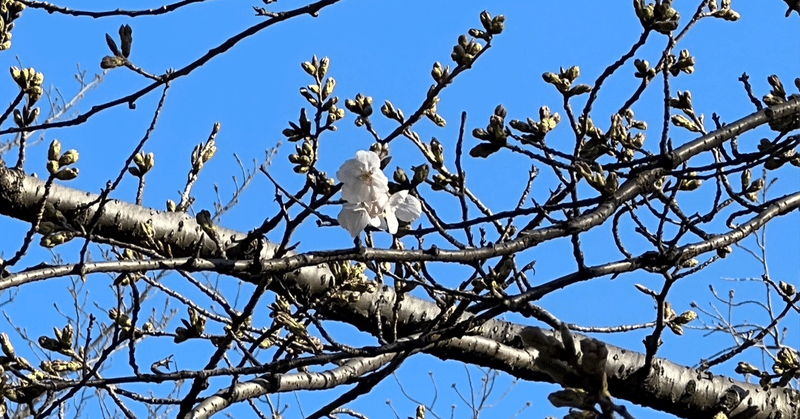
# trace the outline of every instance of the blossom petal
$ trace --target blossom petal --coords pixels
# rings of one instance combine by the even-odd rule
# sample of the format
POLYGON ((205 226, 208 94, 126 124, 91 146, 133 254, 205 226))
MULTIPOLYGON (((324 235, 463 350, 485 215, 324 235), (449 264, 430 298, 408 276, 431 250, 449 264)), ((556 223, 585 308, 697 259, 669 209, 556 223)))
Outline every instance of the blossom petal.
POLYGON ((388 211, 384 214, 384 218, 381 220, 382 227, 386 229, 389 233, 393 234, 393 235, 397 233, 398 228, 399 224, 394 212, 388 211))
POLYGON ((388 204, 390 211, 394 213, 399 220, 406 222, 412 222, 419 218, 422 212, 421 204, 419 200, 412 195, 409 195, 407 191, 401 191, 392 195, 388 204))
POLYGON ((342 208, 338 216, 338 220, 341 226, 349 232, 353 238, 357 237, 370 222, 371 218, 363 205, 357 204, 345 203, 342 208))
POLYGON ((375 200, 364 203, 366 210, 370 217, 377 217, 384 213, 387 207, 390 198, 389 197, 387 192, 378 196, 375 200))
POLYGON ((342 194, 343 199, 352 203, 375 201, 380 196, 388 193, 388 179, 381 169, 379 156, 375 152, 361 150, 357 152, 356 158, 348 160, 343 164, 337 172, 337 178, 343 183, 342 194))

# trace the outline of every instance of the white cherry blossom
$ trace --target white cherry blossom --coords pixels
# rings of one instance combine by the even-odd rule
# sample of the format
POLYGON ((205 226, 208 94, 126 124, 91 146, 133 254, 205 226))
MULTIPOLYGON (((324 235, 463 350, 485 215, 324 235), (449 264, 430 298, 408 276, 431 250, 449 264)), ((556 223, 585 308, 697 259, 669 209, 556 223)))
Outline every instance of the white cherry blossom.
POLYGON ((380 165, 380 158, 375 152, 362 150, 357 152, 356 157, 345 162, 337 172, 336 177, 343 183, 342 194, 343 199, 350 203, 371 202, 379 200, 380 196, 388 194, 388 179, 382 171, 380 165))
POLYGON ((355 238, 368 225, 387 230, 392 234, 396 234, 400 221, 407 222, 414 222, 421 214, 421 204, 418 199, 411 195, 406 191, 400 191, 390 196, 388 190, 388 180, 380 167, 380 158, 376 153, 369 151, 359 151, 354 159, 348 160, 342 165, 337 173, 337 178, 343 183, 342 196, 345 202, 338 216, 339 223, 344 228, 355 238))

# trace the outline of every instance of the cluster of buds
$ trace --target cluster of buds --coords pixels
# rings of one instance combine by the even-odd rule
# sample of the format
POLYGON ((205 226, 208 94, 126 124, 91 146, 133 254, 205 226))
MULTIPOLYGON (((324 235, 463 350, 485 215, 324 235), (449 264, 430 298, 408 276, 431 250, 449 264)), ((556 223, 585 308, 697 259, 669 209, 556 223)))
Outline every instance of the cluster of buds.
POLYGON ((299 118, 297 123, 290 121, 288 122, 290 127, 283 130, 282 133, 290 142, 296 142, 302 140, 307 140, 312 138, 312 134, 311 132, 312 126, 311 121, 308 117, 305 108, 301 108, 299 118))
POLYGON ((691 74, 694 72, 695 58, 691 56, 688 50, 684 49, 679 54, 677 58, 672 54, 668 55, 666 63, 669 71, 673 77, 677 77, 682 72, 687 74, 691 74))
POLYGON ((671 330, 671 331, 677 335, 683 335, 683 326, 698 318, 698 314, 690 309, 679 315, 673 310, 669 302, 665 302, 664 315, 664 319, 667 325, 671 330))
POLYGON ((274 320, 274 324, 283 328, 296 338, 298 344, 294 345, 286 350, 294 354, 298 354, 306 352, 315 353, 320 353, 323 349, 322 345, 319 339, 310 335, 305 324, 294 317, 291 312, 291 307, 287 300, 282 296, 278 296, 273 304, 270 305, 271 312, 270 315, 274 320))
POLYGON ((13 115, 14 121, 18 127, 23 128, 32 125, 40 113, 40 107, 34 107, 32 108, 27 104, 23 106, 21 111, 18 109, 14 109, 13 115))
POLYGON ((4 331, 0 335, 0 346, 3 354, 0 358, 0 373, 2 373, 4 368, 10 367, 14 369, 21 370, 34 371, 34 369, 30 363, 24 358, 17 355, 9 337, 4 331))
POLYGON ((472 281, 473 288, 474 293, 479 293, 485 290, 489 290, 493 294, 498 294, 505 290, 512 282, 508 280, 509 276, 513 273, 514 269, 513 259, 511 258, 503 257, 494 267, 489 266, 486 274, 480 276, 472 281))
POLYGON ((485 158, 501 149, 507 142, 508 131, 507 133, 504 120, 507 115, 507 111, 502 105, 498 105, 495 109, 494 113, 490 118, 489 123, 485 129, 477 128, 472 131, 472 136, 484 142, 477 145, 470 150, 471 157, 480 157, 485 158))
POLYGON ((395 108, 393 104, 390 101, 386 100, 384 104, 381 108, 381 113, 388 118, 402 124, 405 122, 405 117, 403 111, 398 108, 395 108))
POLYGON ((690 91, 678 91, 678 95, 677 98, 670 98, 669 103, 670 107, 677 109, 685 111, 693 111, 692 95, 690 91))
POLYGON ((740 19, 741 15, 737 12, 731 9, 731 0, 722 0, 721 7, 717 4, 717 0, 710 0, 707 5, 707 7, 710 13, 710 16, 721 18, 728 21, 736 21, 740 19))
POLYGON ((437 84, 443 83, 447 84, 450 80, 450 76, 451 74, 449 66, 443 67, 440 62, 435 62, 431 71, 431 75, 434 80, 437 84))
POLYGON ((453 51, 451 54, 451 59, 460 67, 469 67, 474 61, 477 55, 483 50, 483 46, 479 43, 465 35, 461 34, 458 39, 458 43, 453 47, 453 51))
POLYGON ((469 35, 475 38, 481 39, 487 42, 491 41, 492 37, 503 32, 505 24, 505 15, 499 15, 493 18, 488 11, 483 11, 480 15, 480 19, 483 29, 473 28, 469 30, 469 35))
POLYGON ((25 358, 17 355, 9 337, 5 332, 0 333, 0 348, 2 348, 2 356, 0 356, 0 387, 0 415, 7 417, 7 411, 6 400, 21 404, 30 404, 44 392, 44 387, 36 384, 37 381, 45 378, 44 373, 35 369, 25 358), (6 372, 8 370, 23 378, 28 385, 10 385, 7 381, 6 372), (25 376, 21 375, 21 371, 28 371, 33 372, 25 376))
POLYGON ((773 74, 773 75, 768 76, 767 80, 771 87, 770 93, 764 96, 762 100, 768 106, 774 106, 783 103, 787 101, 786 91, 781 81, 778 76, 773 74))
POLYGON ((120 26, 118 33, 119 33, 121 44, 121 48, 119 48, 114 40, 107 32, 105 36, 108 47, 113 55, 103 57, 100 64, 101 68, 106 69, 110 69, 123 66, 127 63, 131 52, 132 40, 132 28, 126 24, 120 26))
POLYGON ((39 223, 37 231, 43 235, 39 245, 48 248, 52 248, 58 245, 66 243, 76 236, 75 229, 71 227, 65 216, 49 202, 44 204, 44 210, 42 219, 39 223))
MULTIPOLYGON (((117 309, 113 308, 107 312, 109 317, 121 329, 120 338, 123 340, 131 338, 133 336, 135 340, 142 336, 142 330, 136 330, 131 319, 127 314, 120 312, 117 309)), ((149 322, 143 325, 143 331, 152 331, 153 327, 149 322)))
POLYGON ((308 173, 307 179, 316 194, 319 194, 324 196, 333 195, 336 191, 335 184, 335 180, 327 176, 326 172, 317 172, 313 173, 308 173))
POLYGON ((38 342, 41 348, 46 350, 60 353, 69 356, 75 355, 72 348, 72 342, 74 335, 74 331, 71 324, 67 324, 63 329, 53 328, 55 339, 47 336, 41 336, 38 338, 38 342))
MULTIPOLYGON (((786 102, 786 101, 795 99, 800 96, 797 94, 793 94, 787 97, 785 89, 781 81, 777 75, 770 75, 767 80, 771 87, 770 93, 764 96, 762 100, 768 106, 772 106, 786 102)), ((785 132, 800 128, 800 117, 796 113, 783 118, 772 120, 769 123, 771 129, 778 132, 785 132)), ((800 90, 800 78, 795 78, 794 83, 798 90, 800 90)))
POLYGON ((326 121, 326 127, 332 130, 337 129, 333 124, 337 121, 343 119, 345 115, 345 111, 337 106, 339 98, 332 95, 336 85, 336 80, 332 77, 326 77, 328 71, 330 66, 330 59, 324 56, 320 61, 315 54, 310 62, 303 62, 301 65, 304 71, 314 78, 315 82, 299 90, 301 94, 319 112, 327 114, 326 121))
POLYGON ((154 166, 154 153, 150 153, 146 154, 142 150, 142 152, 136 154, 133 159, 135 166, 129 167, 128 170, 132 175, 136 177, 141 178, 151 170, 154 166))
POLYGON ((212 344, 218 348, 222 347, 223 345, 227 345, 231 338, 240 340, 246 337, 246 329, 252 325, 252 316, 243 317, 240 312, 233 312, 235 313, 232 318, 235 322, 231 324, 227 324, 223 327, 224 335, 218 336, 211 336, 209 340, 212 344))
POLYGON ((191 157, 191 172, 190 176, 196 176, 207 162, 214 156, 217 150, 215 138, 221 127, 221 123, 215 123, 208 141, 200 143, 200 144, 194 147, 191 157))
POLYGON ((596 126, 591 118, 580 116, 578 119, 578 131, 579 135, 584 135, 590 139, 582 140, 582 144, 580 149, 579 156, 581 159, 594 161, 603 154, 610 153, 611 149, 608 144, 603 130, 596 126))
POLYGON ((697 178, 698 173, 694 171, 689 173, 686 177, 680 179, 678 186, 678 189, 684 191, 691 191, 695 190, 700 187, 703 183, 701 179, 697 178))
MULTIPOLYGON (((116 277, 112 285, 119 286, 127 286, 135 282, 144 277, 144 273, 140 272, 123 272, 116 277)), ((132 261, 140 259, 140 255, 129 248, 125 248, 122 253, 117 255, 118 261, 132 261)))
POLYGON ((421 184, 426 181, 430 172, 430 167, 426 164, 412 167, 413 174, 410 180, 404 169, 398 166, 393 174, 393 180, 396 185, 389 183, 390 190, 396 189, 399 190, 406 190, 411 189, 421 184))
POLYGON ((790 348, 784 346, 778 353, 776 357, 776 361, 772 368, 775 373, 783 376, 787 373, 792 373, 788 375, 790 379, 800 372, 800 359, 797 352, 790 348))
POLYGON ((703 132, 703 115, 696 119, 692 101, 692 96, 690 91, 679 92, 677 98, 670 98, 669 103, 670 107, 681 110, 686 116, 682 115, 675 115, 671 116, 671 122, 676 126, 684 128, 692 132, 703 132))
POLYGON ((594 170, 587 162, 577 161, 574 164, 576 171, 587 180, 587 183, 604 196, 610 196, 619 188, 619 177, 617 173, 611 170, 607 175, 604 175, 604 171, 598 163, 598 169, 594 170))
POLYGON ((40 368, 44 371, 51 374, 58 375, 70 372, 75 372, 81 370, 82 366, 81 362, 73 360, 74 361, 56 360, 46 360, 41 362, 40 368))
POLYGON ((680 15, 672 6, 672 0, 656 0, 655 3, 644 4, 644 0, 634 0, 634 6, 636 14, 645 30, 654 30, 663 34, 668 35, 678 27, 680 19, 680 15))
POLYGON ((646 79, 648 80, 653 78, 656 74, 656 70, 650 67, 650 63, 646 60, 638 59, 634 59, 634 65, 637 71, 633 74, 637 78, 646 79))
POLYGON ((283 296, 278 296, 275 302, 270 305, 271 312, 270 315, 274 320, 276 324, 284 328, 292 334, 299 335, 307 335, 308 333, 307 329, 304 324, 293 317, 291 311, 291 307, 287 300, 283 296))
MULTIPOLYGON (((45 392, 46 387, 39 385, 32 384, 28 385, 15 387, 10 386, 6 386, 2 390, 2 396, 11 401, 20 404, 30 405, 45 392)), ((36 379, 40 379, 44 378, 44 374, 40 371, 37 371, 30 375, 30 377, 36 379)), ((0 413, 3 413, 6 417, 6 407, 5 404, 0 405, 0 413)))
POLYGON ((370 146, 369 150, 378 155, 380 162, 380 167, 382 170, 386 168, 391 161, 390 148, 388 143, 380 143, 376 142, 370 146))
POLYGON ((174 340, 175 343, 180 343, 192 338, 197 338, 202 337, 205 329, 207 319, 201 315, 193 308, 189 306, 188 310, 189 320, 182 318, 181 321, 184 326, 176 328, 174 340))
POLYGON ((357 115, 355 122, 355 126, 361 127, 366 123, 373 112, 373 98, 359 93, 356 95, 355 99, 347 99, 345 102, 345 107, 351 112, 357 115))
POLYGON ((320 80, 324 78, 328 70, 330 65, 330 61, 328 57, 323 57, 320 61, 315 54, 312 58, 312 61, 308 62, 303 62, 301 66, 305 72, 315 78, 320 80))
POLYGON ((516 120, 511 120, 509 124, 511 128, 522 132, 523 134, 520 138, 521 142, 528 144, 540 144, 544 141, 546 134, 553 130, 560 121, 561 117, 557 112, 553 114, 547 106, 542 106, 539 110, 539 122, 533 120, 528 117, 526 121, 516 120))
POLYGON ((431 189, 435 191, 441 190, 445 190, 448 186, 457 187, 458 185, 458 180, 455 176, 451 177, 445 175, 441 173, 436 173, 431 177, 432 182, 431 189))
POLYGON ((334 301, 344 304, 351 303, 358 300, 363 293, 373 293, 377 290, 377 286, 376 282, 372 281, 365 275, 366 265, 362 263, 351 263, 346 261, 331 263, 331 269, 334 276, 335 290, 331 296, 334 301))
POLYGON ((57 140, 53 140, 50 145, 48 151, 48 161, 46 166, 49 173, 52 177, 64 181, 73 179, 77 177, 79 173, 79 169, 72 167, 67 167, 77 162, 79 158, 79 154, 76 150, 71 149, 61 154, 61 143, 57 140))
POLYGON ((795 350, 788 347, 782 347, 775 356, 775 361, 772 366, 773 374, 761 370, 755 366, 746 362, 739 362, 734 372, 744 375, 753 375, 760 378, 759 383, 762 388, 766 390, 771 388, 788 386, 791 380, 800 376, 800 358, 795 350), (774 384, 773 379, 778 379, 774 384))
POLYGON ((578 66, 573 66, 566 69, 560 68, 559 73, 546 72, 541 75, 544 81, 555 86, 559 92, 568 97, 587 93, 591 91, 592 87, 585 84, 581 84, 573 86, 574 81, 580 76, 580 70, 578 66))
MULTIPOLYGON (((27 95, 28 101, 27 106, 31 107, 40 99, 43 94, 43 86, 44 77, 43 73, 39 72, 32 68, 27 68, 21 69, 17 67, 11 67, 10 71, 12 78, 17 84, 23 93, 27 95)), ((34 111, 32 110, 26 115, 21 115, 22 122, 25 122, 34 111)), ((34 113, 38 116, 38 111, 34 113)))
MULTIPOLYGON (((778 146, 766 138, 762 138, 758 146, 758 150, 763 153, 769 153, 770 156, 765 163, 764 167, 768 170, 774 170, 779 168, 788 162, 795 166, 800 167, 800 156, 796 155, 796 149, 790 148, 781 150, 778 146)), ((785 141, 788 142, 798 141, 798 136, 792 136, 785 141)))
POLYGON ((630 131, 633 129, 642 130, 647 130, 647 123, 643 121, 634 120, 634 112, 629 108, 620 113, 612 115, 611 124, 607 136, 612 144, 622 144, 622 149, 619 158, 624 161, 629 161, 633 159, 636 150, 640 150, 643 146, 645 139, 645 134, 641 132, 634 134, 630 131))
POLYGON ((751 182, 752 175, 750 169, 747 169, 742 172, 740 180, 741 180, 742 195, 747 199, 753 202, 758 202, 758 193, 765 185, 765 181, 763 178, 759 178, 751 182))
POLYGON ((13 0, 0 0, 0 51, 8 50, 11 46, 12 33, 11 32, 14 27, 14 21, 20 17, 22 12, 26 7, 23 3, 13 0))
POLYGON ((297 173, 308 173, 313 165, 316 161, 316 154, 313 146, 310 140, 304 140, 302 144, 296 145, 296 154, 292 154, 288 156, 289 161, 294 165, 293 170, 297 173))

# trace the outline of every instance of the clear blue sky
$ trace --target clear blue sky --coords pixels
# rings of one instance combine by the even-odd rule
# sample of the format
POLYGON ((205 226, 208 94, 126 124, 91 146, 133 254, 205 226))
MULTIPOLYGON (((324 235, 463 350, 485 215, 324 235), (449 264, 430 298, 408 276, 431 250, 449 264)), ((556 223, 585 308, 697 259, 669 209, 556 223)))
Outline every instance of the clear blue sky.
MULTIPOLYGON (((410 115, 420 104, 431 82, 429 73, 434 60, 451 66, 450 51, 460 34, 480 25, 478 15, 484 9, 507 16, 506 31, 495 39, 494 47, 440 96, 439 112, 449 123, 444 129, 423 120, 415 127, 425 141, 435 136, 444 144, 451 169, 460 112, 468 112, 468 129, 485 126, 495 106, 502 103, 512 118, 536 117, 539 106, 546 105, 564 116, 559 93, 541 80, 541 73, 579 64, 583 83, 592 84, 602 70, 630 48, 642 31, 629 1, 608 2, 440 1, 378 2, 346 0, 323 10, 318 18, 305 16, 265 30, 172 84, 160 122, 144 150, 156 153, 156 166, 148 177, 145 205, 160 209, 183 188, 192 147, 206 139, 214 122, 221 122, 217 157, 204 169, 194 190, 197 198, 193 210, 212 209, 216 183, 225 202, 234 188, 230 176, 241 177, 234 153, 251 169, 253 160, 264 161, 264 151, 283 140, 281 132, 306 104, 297 90, 311 81, 299 66, 314 54, 329 57, 341 102, 360 93, 374 97, 376 129, 384 136, 396 126, 378 114, 379 106, 387 99, 410 115)), ((45 73, 45 83, 69 98, 78 90, 73 77, 77 64, 90 75, 100 72, 99 60, 108 53, 103 34, 116 35, 119 24, 131 24, 134 37, 132 62, 153 73, 180 68, 239 31, 262 20, 251 12, 261 2, 230 0, 197 4, 160 17, 89 19, 27 10, 15 28, 12 50, 0 53, 0 68, 21 64, 45 73)), ((737 77, 747 71, 758 97, 768 93, 767 75, 779 74, 790 94, 795 91, 792 80, 798 76, 800 43, 797 14, 784 19, 785 3, 779 0, 732 2, 743 19, 735 23, 710 18, 701 21, 676 49, 688 49, 697 60, 695 73, 672 80, 672 90, 692 90, 695 110, 705 114, 708 128, 714 111, 728 123, 754 111, 737 77)), ((144 134, 159 97, 158 92, 138 101, 136 110, 120 107, 101 113, 82 126, 45 132, 45 142, 31 150, 26 172, 44 173, 46 144, 54 138, 81 152, 80 177, 68 185, 96 193, 118 174, 125 159, 144 134)), ((563 320, 591 327, 648 322, 655 317, 652 301, 632 288, 636 282, 658 289, 661 278, 639 272, 610 281, 605 277, 546 297, 539 303, 563 320)), ((763 299, 763 285, 722 280, 760 276, 760 265, 738 248, 731 257, 677 284, 670 300, 680 314, 693 301, 708 309, 710 283, 725 297, 730 289, 753 300, 763 299)), ((495 212, 514 207, 531 162, 503 151, 485 160, 467 162, 468 184, 495 212)), ((439 392, 438 415, 449 417, 449 405, 457 404, 456 418, 468 417, 468 410, 451 389, 452 382, 465 392, 464 367, 422 355, 409 360, 398 376, 412 395, 429 402, 433 394, 426 371, 434 371, 439 392)), ((64 323, 52 304, 69 304, 66 278, 24 288, 15 301, 2 308, 35 338, 64 323), (36 321, 22 323, 34 303, 43 315, 36 321)), ((798 216, 796 212, 770 223, 768 242, 770 275, 777 280, 798 281, 798 216)), ((221 224, 233 229, 250 230, 276 211, 273 186, 260 174, 221 224)), ((320 168, 332 175, 344 160, 370 145, 371 136, 354 126, 351 114, 322 139, 320 168)), ((683 338, 666 333, 660 355, 689 366, 733 344, 729 337, 690 331, 683 338)), ((554 410, 544 398, 555 386, 520 382, 488 416, 509 418, 529 400, 534 403, 522 417, 564 416, 565 409, 554 410)), ((610 117, 639 84, 631 61, 606 83, 593 113, 595 122, 606 130, 610 117)), ((568 241, 539 246, 523 255, 523 260, 537 260, 535 284, 575 270, 568 241)), ((149 82, 124 69, 116 69, 77 106, 75 113, 138 90, 149 82)), ((394 416, 383 402, 391 398, 401 417, 412 416, 414 406, 400 394, 392 378, 352 405, 373 419, 394 416)), ((318 229, 312 221, 300 230, 301 250, 344 248, 353 244, 343 228, 318 229)), ((637 119, 649 122, 648 145, 660 134, 661 86, 657 82, 634 107, 637 119)), ((621 258, 610 246, 607 226, 585 236, 587 263, 596 264, 621 258)), ((292 173, 287 157, 295 148, 284 141, 270 171, 292 191, 304 181, 292 173)), ((18 247, 26 224, 0 219, 0 250, 7 259, 18 247)), ((391 170, 398 164, 408 169, 422 162, 410 143, 394 142, 391 170)), ((154 1, 71 2, 62 5, 79 9, 156 7, 154 1)), ((800 187, 797 168, 784 168, 772 196, 788 193, 800 187)), ((571 151, 574 138, 565 119, 548 138, 549 145, 571 151)), ((656 63, 667 39, 655 33, 636 57, 656 63)), ((599 338, 640 352, 645 331, 599 338)), ((541 202, 556 185, 546 169, 534 186, 533 197, 541 202)), ((97 276, 91 294, 101 305, 110 301, 109 279, 97 276)), ((334 397, 327 394, 299 395, 305 414, 334 397)), ((129 176, 113 196, 132 202, 137 184, 129 176)), ((700 211, 707 211, 708 188, 683 198, 700 211)), ((434 200, 445 205, 440 211, 449 221, 459 218, 456 201, 434 200)), ((149 345, 143 363, 161 359, 167 346, 149 345)), ((464 272, 439 269, 444 284, 458 284, 464 272)), ((36 249, 21 263, 26 266, 50 259, 49 253, 36 249)), ((763 313, 752 309, 734 320, 765 324, 763 313)), ((0 92, 10 102, 17 90, 9 76, 4 76, 0 92)), ((699 2, 676 2, 685 24, 699 2)), ((343 326, 337 336, 346 341, 372 343, 343 326)), ((295 396, 283 394, 280 404, 289 403, 288 417, 299 418, 295 396)), ((677 145, 693 139, 694 134, 673 127, 671 134, 677 145)), ((742 138, 743 147, 752 147, 769 130, 742 138)), ((269 9, 298 7, 302 2, 284 0, 269 9)), ((75 260, 75 247, 65 247, 61 254, 67 261, 75 260)), ((797 316, 786 323, 797 342, 797 316)), ((731 375, 734 363, 714 371, 731 375)), ((5 155, 6 163, 14 163, 16 151, 5 155)), ((581 97, 572 106, 582 110, 581 97)), ((638 416, 659 417, 653 411, 638 416)), ((469 136, 467 147, 478 143, 469 136)), ((752 237, 744 242, 754 249, 752 237)), ((5 320, 0 330, 10 330, 5 320)))

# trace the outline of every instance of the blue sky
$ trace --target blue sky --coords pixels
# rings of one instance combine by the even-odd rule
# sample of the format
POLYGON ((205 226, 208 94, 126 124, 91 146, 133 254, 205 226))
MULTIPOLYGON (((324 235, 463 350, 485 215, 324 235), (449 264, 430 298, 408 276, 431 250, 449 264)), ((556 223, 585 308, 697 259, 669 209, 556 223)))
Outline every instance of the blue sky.
MULTIPOLYGON (((450 51, 460 34, 480 25, 478 15, 484 9, 507 16, 506 31, 495 39, 493 48, 442 94, 438 112, 449 122, 444 129, 422 120, 415 128, 425 141, 435 136, 443 143, 452 169, 460 112, 468 112, 468 130, 485 126, 496 105, 503 103, 511 118, 535 117, 543 104, 564 116, 559 93, 541 80, 541 73, 579 64, 582 83, 592 84, 604 68, 628 50, 642 31, 629 2, 420 1, 378 2, 345 0, 322 11, 318 18, 304 16, 258 33, 172 85, 159 125, 144 150, 156 153, 156 166, 148 177, 145 205, 163 210, 165 199, 177 200, 185 181, 192 147, 206 139, 214 122, 221 122, 217 157, 204 169, 194 190, 197 198, 193 210, 212 209, 216 183, 225 202, 234 189, 231 176, 241 177, 234 153, 252 170, 252 161, 264 162, 264 150, 283 142, 269 171, 291 191, 303 183, 286 159, 295 149, 280 134, 306 103, 297 90, 312 81, 299 67, 314 54, 329 57, 341 102, 360 93, 375 98, 375 128, 384 136, 396 126, 376 112, 385 99, 409 115, 420 105, 431 82, 429 72, 434 61, 451 66, 450 51)), ((27 10, 15 27, 12 50, 0 53, 0 68, 21 64, 45 73, 45 83, 69 98, 77 92, 76 64, 90 75, 100 72, 99 60, 108 53, 103 34, 116 35, 119 24, 131 24, 134 36, 132 62, 153 73, 184 66, 245 27, 262 21, 250 8, 263 3, 234 0, 194 4, 168 16, 90 19, 27 10)), ((707 126, 714 111, 729 123, 754 111, 737 78, 747 71, 758 97, 768 93, 767 75, 778 74, 790 94, 800 66, 797 14, 784 19, 785 3, 778 0, 732 3, 743 18, 737 23, 704 18, 676 48, 689 50, 697 60, 695 74, 682 74, 671 82, 673 90, 691 90, 696 111, 706 114, 707 126)), ((91 118, 86 125, 44 132, 44 145, 54 138, 81 153, 80 177, 68 185, 96 193, 120 172, 124 160, 144 134, 160 95, 156 92, 136 102, 136 111, 120 106, 91 118)), ((562 320, 592 327, 645 322, 655 318, 652 301, 632 288, 636 282, 658 289, 661 278, 636 272, 612 281, 602 278, 553 294, 539 302, 562 320)), ((751 299, 763 299, 763 284, 723 280, 761 276, 761 267, 739 248, 729 258, 677 283, 670 300, 680 314, 693 301, 709 309, 711 284, 725 297, 730 289, 751 299)), ((531 161, 503 151, 484 160, 467 160, 468 184, 495 212, 513 207, 523 187, 531 161)), ((425 401, 433 391, 426 371, 433 371, 441 398, 436 413, 449 418, 449 405, 457 404, 456 417, 467 417, 467 410, 449 386, 454 382, 465 389, 463 366, 422 355, 410 360, 397 375, 411 393, 425 401)), ((798 213, 794 213, 770 223, 767 244, 772 278, 798 282, 798 213)), ((63 279, 24 288, 13 304, 2 307, 12 318, 21 319, 33 304, 41 305, 44 315, 37 321, 22 324, 35 337, 64 322, 52 305, 69 303, 67 292, 54 294, 51 301, 42 302, 42 291, 60 290, 69 283, 63 279)), ((248 231, 276 211, 273 186, 260 174, 221 223, 226 227, 248 231)), ((323 136, 319 168, 333 175, 343 161, 370 145, 371 135, 353 125, 350 113, 335 132, 323 136)), ((667 334, 660 354, 689 366, 732 344, 731 337, 690 331, 683 338, 667 334)), ((555 386, 520 382, 489 415, 510 418, 528 399, 534 403, 522 417, 562 416, 566 411, 552 409, 544 398, 555 386)), ((607 129, 610 117, 638 86, 631 61, 605 83, 593 112, 595 124, 607 129)), ((568 241, 544 244, 520 256, 524 261, 537 260, 535 284, 575 270, 568 241)), ((102 84, 86 96, 71 115, 145 87, 149 82, 123 68, 107 73, 102 84)), ((396 382, 390 378, 352 406, 373 418, 394 416, 383 402, 390 398, 401 416, 413 416, 414 405, 399 394, 396 382)), ((341 228, 319 228, 311 221, 299 230, 300 251, 350 247, 349 235, 341 228)), ((633 108, 637 119, 648 121, 648 145, 660 134, 661 86, 651 86, 633 108)), ((608 225, 584 236, 589 265, 621 258, 610 246, 608 225)), ((0 219, 0 250, 6 258, 17 249, 25 224, 0 219)), ((390 170, 399 164, 406 169, 423 162, 410 143, 394 142, 390 170)), ((800 188, 798 169, 789 167, 775 173, 780 178, 770 195, 780 196, 800 188)), ((550 146, 571 151, 574 139, 565 119, 547 139, 550 146)), ((657 62, 667 38, 654 33, 635 57, 657 62)), ((599 337, 616 345, 641 351, 644 332, 599 337)), ((531 195, 541 202, 556 185, 545 167, 531 195)), ((33 147, 25 171, 44 173, 46 146, 33 147)), ((681 204, 707 212, 708 188, 681 197, 681 204)), ((458 219, 457 202, 422 191, 441 207, 448 220, 458 219)), ((301 394, 305 414, 333 397, 329 394, 301 394)), ((108 279, 98 277, 91 294, 99 302, 111 298, 108 279)), ((436 270, 446 284, 461 282, 464 270, 442 266, 436 270)), ((133 201, 136 181, 128 176, 113 197, 133 201)), ((763 312, 742 308, 734 320, 764 323, 763 312)), ((26 267, 51 258, 48 251, 35 250, 22 262, 26 267)), ((337 335, 345 341, 372 342, 342 325, 337 335)), ((671 136, 677 145, 696 138, 690 132, 672 127, 671 136)), ((157 7, 158 2, 119 1, 112 8, 157 7)), ((740 140, 744 147, 752 147, 770 131, 763 129, 740 140)), ((698 2, 676 2, 685 24, 698 2)), ((7 75, 0 90, 9 102, 17 90, 7 75)), ((98 10, 98 2, 58 3, 72 8, 98 10)), ((298 417, 294 395, 283 395, 280 402, 290 404, 289 417, 298 417)), ((282 0, 270 10, 299 7, 303 2, 282 0)), ((165 355, 157 343, 149 346, 154 361, 165 355)), ((76 249, 65 246, 62 256, 74 261, 76 249)), ((736 364, 725 365, 715 371, 729 375, 736 364)), ((572 107, 582 109, 584 98, 577 98, 572 107)), ((3 156, 12 164, 16 153, 3 156)), ((478 143, 469 136, 467 148, 478 143)), ((790 331, 797 343, 797 328, 790 331)), ((744 243, 754 249, 753 238, 744 243)))

